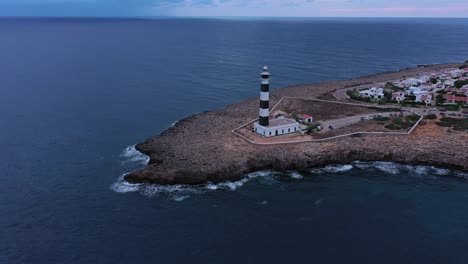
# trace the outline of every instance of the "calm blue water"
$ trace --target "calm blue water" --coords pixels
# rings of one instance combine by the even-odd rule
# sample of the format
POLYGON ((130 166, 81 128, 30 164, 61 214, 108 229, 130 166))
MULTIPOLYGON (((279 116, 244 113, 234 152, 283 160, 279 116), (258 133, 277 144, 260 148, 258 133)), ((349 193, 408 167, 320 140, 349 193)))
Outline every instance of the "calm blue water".
POLYGON ((314 170, 306 175, 257 172, 240 182, 194 188, 126 185, 119 180, 122 174, 140 167, 144 158, 124 150, 129 146, 161 132, 176 120, 197 112, 221 108, 240 99, 256 96, 258 92, 258 74, 263 64, 271 67, 274 88, 285 85, 348 78, 422 64, 441 63, 468 60, 468 20, 388 19, 304 19, 262 20, 156 19, 152 20, 96 19, 0 19, 0 263, 330 263, 468 263, 468 183, 465 174, 425 167, 409 167, 386 163, 356 164, 314 170))

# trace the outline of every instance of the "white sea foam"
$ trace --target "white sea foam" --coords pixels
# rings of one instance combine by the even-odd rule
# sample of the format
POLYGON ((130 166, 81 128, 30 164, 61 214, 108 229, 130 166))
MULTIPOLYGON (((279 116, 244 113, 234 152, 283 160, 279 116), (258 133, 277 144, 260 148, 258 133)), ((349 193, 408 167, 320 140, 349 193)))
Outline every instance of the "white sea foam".
POLYGON ((354 163, 353 161, 353 166, 357 168, 365 170, 370 168, 373 167, 373 163, 369 162, 355 161, 354 163))
POLYGON ((178 119, 177 121, 174 121, 173 124, 172 122, 170 126, 171 128, 176 126, 179 121, 178 119))
POLYGON ((140 190, 140 193, 148 197, 152 197, 162 195, 170 195, 171 197, 182 196, 186 196, 192 194, 198 194, 203 193, 203 191, 200 187, 196 186, 186 185, 179 184, 181 185, 168 185, 148 184, 144 184, 140 190))
MULTIPOLYGON (((134 184, 126 182, 124 179, 125 174, 119 177, 116 182, 110 186, 110 190, 120 193, 138 192, 148 197, 165 196, 174 201, 181 202, 197 194, 201 194, 209 192, 222 190, 227 191, 236 191, 255 178, 259 183, 268 185, 276 183, 279 180, 277 176, 282 174, 270 171, 260 171, 247 174, 244 178, 236 181, 204 184, 195 186, 189 185, 169 185, 147 184, 134 184)), ((454 175, 458 177, 468 179, 468 174, 461 172, 452 172, 451 170, 427 166, 415 166, 405 165, 389 162, 366 162, 356 161, 351 164, 343 165, 330 165, 322 168, 312 169, 311 173, 339 173, 348 171, 354 168, 366 170, 377 170, 392 174, 397 174, 403 171, 409 171, 417 175, 454 175)), ((149 158, 145 155, 137 151, 134 146, 130 146, 122 153, 122 157, 128 158, 131 161, 146 162, 149 158)), ((295 171, 290 171, 287 175, 294 179, 302 179, 304 176, 295 171)), ((321 205, 322 199, 315 201, 315 205, 321 205)), ((263 201, 259 204, 267 204, 267 201, 263 201)))
POLYGON ((446 176, 450 174, 452 172, 448 169, 445 169, 441 168, 431 167, 431 169, 432 173, 440 176, 446 176))
POLYGON ((426 166, 407 166, 409 165, 405 166, 411 171, 418 175, 427 175, 430 171, 430 167, 426 166))
POLYGON ((376 169, 388 173, 393 174, 397 174, 403 171, 408 171, 417 175, 425 176, 432 175, 442 176, 446 176, 451 175, 452 171, 448 169, 433 167, 435 166, 424 166, 418 165, 420 166, 407 165, 390 162, 367 162, 357 161, 352 164, 357 168, 365 170, 369 170, 376 169))
POLYGON ((273 178, 274 173, 267 171, 260 171, 248 174, 243 178, 237 181, 228 182, 212 183, 201 185, 186 185, 182 184, 176 185, 143 184, 132 184, 125 181, 124 178, 125 174, 118 178, 118 180, 110 186, 110 190, 120 193, 138 192, 145 196, 150 197, 165 195, 175 201, 182 201, 187 199, 194 194, 202 194, 211 191, 221 190, 232 191, 236 190, 255 178, 265 178, 263 179, 273 178))
POLYGON ((289 175, 291 178, 296 179, 302 179, 304 176, 297 172, 293 171, 294 172, 290 172, 289 175))
POLYGON ((237 181, 228 182, 214 183, 209 183, 204 187, 208 190, 230 190, 232 191, 237 189, 241 187, 253 179, 258 178, 272 178, 274 174, 272 172, 268 171, 259 171, 257 172, 249 173, 243 178, 237 181))
POLYGON ((189 195, 177 195, 173 197, 172 196, 172 200, 179 202, 180 202, 190 197, 189 195))
POLYGON ((329 165, 321 169, 323 170, 323 171, 331 173, 335 173, 344 172, 353 169, 353 166, 348 164, 346 165, 329 165))
POLYGON ((393 174, 397 174, 400 172, 399 165, 395 163, 391 162, 374 162, 373 165, 373 167, 386 173, 393 174))
POLYGON ((468 180, 468 173, 465 173, 463 172, 458 171, 454 173, 456 177, 463 178, 468 180))
POLYGON ((123 150, 121 155, 120 156, 124 158, 123 164, 124 163, 135 162, 140 163, 145 165, 148 164, 149 160, 150 160, 149 156, 146 155, 138 151, 135 147, 137 145, 131 145, 133 146, 129 146, 123 150))
POLYGON ((138 192, 140 189, 142 185, 143 184, 133 184, 128 182, 124 180, 124 176, 128 174, 128 173, 121 175, 116 182, 113 183, 109 188, 113 191, 118 192, 116 193, 121 193, 138 192))

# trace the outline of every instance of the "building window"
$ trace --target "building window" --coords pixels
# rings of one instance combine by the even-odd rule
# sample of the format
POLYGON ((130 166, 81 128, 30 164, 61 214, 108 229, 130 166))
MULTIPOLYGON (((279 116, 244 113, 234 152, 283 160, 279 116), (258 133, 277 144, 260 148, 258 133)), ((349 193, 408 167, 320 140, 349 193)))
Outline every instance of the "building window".
POLYGON ((284 128, 282 131, 282 134, 284 134, 284 128))
POLYGON ((288 128, 288 134, 290 132, 290 128, 288 128))
POLYGON ((272 134, 271 130, 269 133, 270 137, 272 134))
POLYGON ((297 127, 294 127, 294 131, 298 130, 297 129, 297 127))

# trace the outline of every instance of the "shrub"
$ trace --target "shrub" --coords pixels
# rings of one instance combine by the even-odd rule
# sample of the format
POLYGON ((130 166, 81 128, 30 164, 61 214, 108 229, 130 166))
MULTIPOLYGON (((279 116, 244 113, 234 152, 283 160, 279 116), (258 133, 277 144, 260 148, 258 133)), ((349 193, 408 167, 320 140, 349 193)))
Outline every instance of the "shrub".
POLYGON ((392 118, 388 117, 383 117, 381 116, 376 118, 373 120, 380 121, 388 121, 392 118))
POLYGON ((382 105, 387 103, 387 98, 383 98, 379 100, 378 103, 378 104, 382 105))
POLYGON ((440 105, 441 104, 445 103, 446 99, 444 98, 442 93, 441 93, 437 95, 436 98, 436 104, 440 105))
POLYGON ((435 114, 430 114, 423 117, 426 119, 432 120, 437 119, 437 115, 435 114))
POLYGON ((413 123, 417 122, 420 118, 420 116, 416 115, 408 115, 410 116, 406 116, 406 118, 405 118, 407 122, 413 123))
POLYGON ((468 118, 459 119, 459 118, 444 117, 440 119, 440 122, 436 122, 437 125, 445 127, 453 127, 454 130, 463 131, 467 131, 468 133, 468 118))
POLYGON ((391 130, 397 130, 401 128, 399 127, 392 123, 393 124, 389 124, 384 127, 391 130))
POLYGON ((403 125, 404 123, 402 118, 396 117, 398 118, 394 118, 393 120, 393 123, 396 125, 403 125))
POLYGON ((465 85, 468 84, 468 80, 456 80, 454 86, 457 88, 461 88, 465 85))
POLYGON ((373 107, 368 107, 368 109, 373 110, 375 110, 379 112, 398 112, 401 110, 398 108, 389 108, 373 107))
POLYGON ((445 108, 450 111, 458 111, 460 108, 458 104, 448 104, 450 105, 445 105, 445 108))

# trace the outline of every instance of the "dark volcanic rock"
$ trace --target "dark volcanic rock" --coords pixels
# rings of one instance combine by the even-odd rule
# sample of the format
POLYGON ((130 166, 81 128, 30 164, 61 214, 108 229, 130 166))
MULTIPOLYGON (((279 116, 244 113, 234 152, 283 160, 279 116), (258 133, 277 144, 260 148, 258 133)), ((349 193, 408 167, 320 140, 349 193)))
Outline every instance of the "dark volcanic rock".
MULTIPOLYGON (((348 163, 356 160, 369 161, 391 161, 410 164, 426 164, 443 166, 468 171, 467 133, 459 132, 447 133, 446 129, 429 124, 415 130, 414 134, 407 136, 378 136, 348 137, 320 143, 302 143, 298 144, 262 146, 253 145, 232 134, 231 130, 256 117, 258 113, 258 99, 249 99, 230 106, 222 110, 206 112, 188 117, 178 122, 176 126, 136 146, 138 150, 150 156, 149 165, 143 169, 129 174, 124 178, 130 182, 136 182, 168 184, 200 184, 208 181, 215 182, 239 179, 249 172, 266 169, 273 169, 278 171, 295 170, 304 170, 308 168, 338 163, 348 163)), ((272 105, 284 96, 305 97, 317 97, 339 89, 360 84, 387 81, 428 71, 461 66, 458 64, 446 64, 429 66, 379 74, 349 80, 285 87, 271 92, 272 105)))

